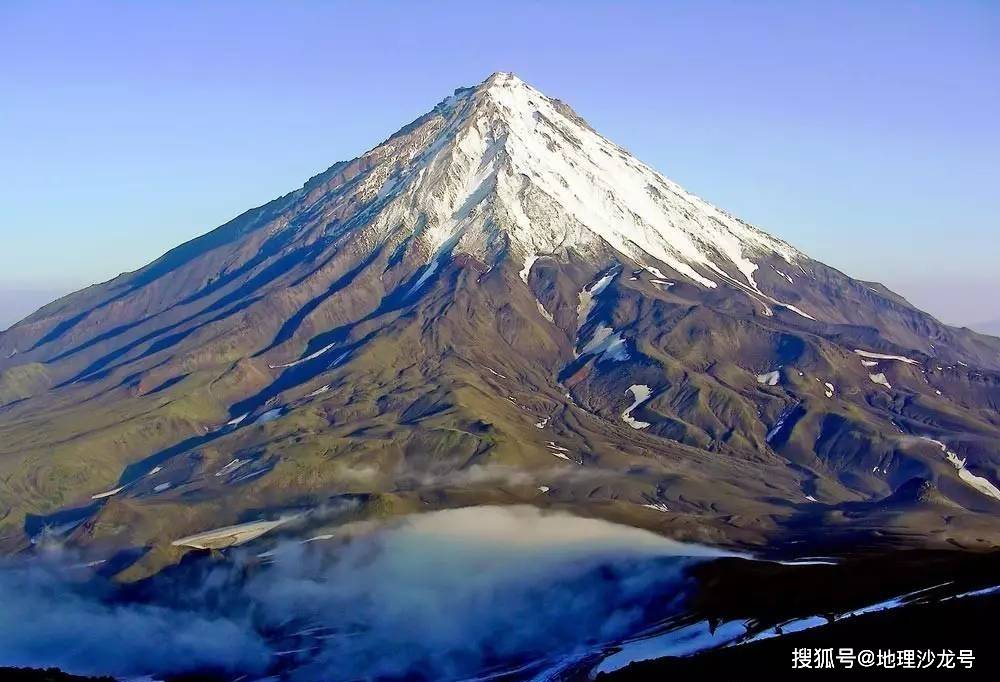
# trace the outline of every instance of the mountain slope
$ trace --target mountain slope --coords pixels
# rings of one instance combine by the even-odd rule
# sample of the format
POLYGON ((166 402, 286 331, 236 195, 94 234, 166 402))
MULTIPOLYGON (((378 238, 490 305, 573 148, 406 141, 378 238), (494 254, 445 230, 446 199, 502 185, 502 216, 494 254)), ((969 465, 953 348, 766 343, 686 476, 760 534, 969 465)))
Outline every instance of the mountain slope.
POLYGON ((137 572, 177 559, 169 541, 184 534, 281 510, 312 508, 336 495, 362 494, 366 514, 491 500, 572 506, 689 538, 751 545, 779 541, 807 528, 851 518, 851 525, 935 541, 992 542, 991 523, 1000 503, 990 488, 1000 477, 1000 340, 942 324, 880 285, 854 280, 684 191, 600 135, 568 108, 508 74, 495 74, 475 88, 462 89, 358 159, 334 165, 304 186, 172 251, 145 267, 53 302, 0 336, 0 543, 13 550, 46 529, 92 551, 148 547, 137 572), (945 499, 965 511, 956 518, 930 503, 901 514, 877 503, 914 477, 935 481, 945 499))

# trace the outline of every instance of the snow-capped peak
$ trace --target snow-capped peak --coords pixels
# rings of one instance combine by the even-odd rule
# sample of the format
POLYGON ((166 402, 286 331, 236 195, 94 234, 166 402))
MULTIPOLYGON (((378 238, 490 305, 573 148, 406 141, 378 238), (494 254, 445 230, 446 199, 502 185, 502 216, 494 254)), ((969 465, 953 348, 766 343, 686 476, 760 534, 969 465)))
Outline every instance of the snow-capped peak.
POLYGON ((369 234, 378 241, 402 224, 410 226, 427 252, 429 262, 455 252, 467 252, 484 260, 509 242, 511 255, 525 265, 539 254, 556 254, 570 248, 584 255, 600 251, 603 242, 642 265, 665 264, 702 286, 713 287, 725 279, 755 289, 756 257, 773 254, 790 261, 799 255, 794 248, 714 207, 686 191, 593 130, 565 104, 549 98, 510 73, 497 72, 477 87, 460 89, 424 116, 363 157, 376 163, 357 192, 375 194, 369 234))

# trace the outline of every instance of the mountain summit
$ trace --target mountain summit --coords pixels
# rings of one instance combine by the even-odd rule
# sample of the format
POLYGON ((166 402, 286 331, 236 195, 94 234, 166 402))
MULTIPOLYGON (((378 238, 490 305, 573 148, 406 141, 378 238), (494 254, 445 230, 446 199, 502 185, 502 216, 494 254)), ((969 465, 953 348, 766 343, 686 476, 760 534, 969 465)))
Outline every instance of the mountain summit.
POLYGON ((53 536, 94 554, 130 549, 141 557, 121 570, 122 578, 140 577, 176 561, 186 549, 177 539, 243 521, 270 520, 348 499, 362 517, 489 502, 574 508, 684 538, 747 546, 798 540, 823 523, 827 543, 894 537, 917 544, 993 542, 999 501, 1000 340, 942 324, 879 284, 855 280, 687 192, 590 128, 571 108, 504 72, 474 87, 462 88, 366 154, 331 167, 294 192, 247 212, 140 269, 60 299, 0 335, 0 547, 14 551, 53 536), (882 503, 918 476, 940 493, 900 507, 882 503))
POLYGON ((377 212, 368 229, 378 242, 402 224, 410 228, 435 264, 459 251, 491 263, 507 251, 528 269, 537 257, 571 249, 597 260, 609 247, 645 265, 668 264, 687 278, 709 288, 718 286, 710 277, 733 280, 756 291, 754 255, 777 255, 790 265, 797 253, 792 247, 725 214, 688 193, 600 135, 561 102, 550 99, 511 74, 496 73, 476 88, 459 90, 436 107, 434 117, 402 131, 372 153, 380 167, 359 191, 366 201, 375 202, 377 212))

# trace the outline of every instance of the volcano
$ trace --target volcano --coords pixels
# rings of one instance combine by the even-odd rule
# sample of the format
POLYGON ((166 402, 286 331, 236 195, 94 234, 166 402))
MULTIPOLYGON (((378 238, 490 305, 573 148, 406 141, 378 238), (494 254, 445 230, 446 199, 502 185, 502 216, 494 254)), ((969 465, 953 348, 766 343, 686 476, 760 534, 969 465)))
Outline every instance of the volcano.
POLYGON ((361 157, 331 166, 293 192, 247 212, 141 268, 57 300, 0 334, 0 549, 12 553, 51 537, 99 555, 142 549, 119 572, 122 579, 144 578, 178 561, 191 547, 177 540, 244 523, 288 518, 336 499, 355 500, 359 516, 383 516, 478 504, 525 504, 566 509, 654 530, 678 539, 747 548, 799 543, 990 547, 1000 539, 995 521, 1000 505, 1000 339, 943 324, 880 284, 851 278, 686 191, 595 131, 573 110, 508 73, 496 73, 476 87, 462 88, 361 157), (935 495, 906 495, 917 478, 935 495))

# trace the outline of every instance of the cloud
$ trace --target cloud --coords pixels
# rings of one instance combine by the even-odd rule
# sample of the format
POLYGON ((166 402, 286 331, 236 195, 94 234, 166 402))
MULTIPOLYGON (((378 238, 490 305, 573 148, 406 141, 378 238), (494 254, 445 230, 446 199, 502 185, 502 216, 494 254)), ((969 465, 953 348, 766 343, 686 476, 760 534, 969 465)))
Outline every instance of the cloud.
POLYGON ((172 671, 203 668, 241 669, 255 672, 265 669, 271 659, 267 643, 247 623, 224 616, 196 611, 182 611, 153 604, 122 604, 117 602, 114 586, 80 580, 80 572, 52 562, 51 558, 47 561, 7 565, 0 570, 0 665, 43 667, 55 665, 69 671, 123 675, 147 671, 172 671))
POLYGON ((19 563, 0 570, 0 665, 58 666, 74 672, 140 675, 213 669, 256 673, 282 671, 294 679, 346 679, 376 675, 419 675, 432 680, 466 676, 487 668, 561 657, 604 642, 615 641, 672 612, 688 588, 683 569, 694 561, 722 554, 714 550, 680 544, 642 530, 560 513, 545 513, 530 507, 472 507, 410 516, 372 528, 370 524, 334 542, 282 542, 262 566, 253 548, 229 552, 227 562, 201 562, 161 575, 146 587, 155 599, 126 599, 120 589, 78 580, 48 564, 19 563))
POLYGON ((379 481, 390 481, 393 488, 409 489, 487 486, 535 486, 541 483, 549 484, 556 483, 572 484, 578 482, 626 478, 622 472, 597 467, 577 468, 557 467, 528 471, 514 467, 497 464, 475 464, 457 469, 444 468, 440 471, 429 471, 425 468, 416 469, 402 462, 391 469, 369 466, 336 465, 337 480, 365 486, 376 486, 379 481))

